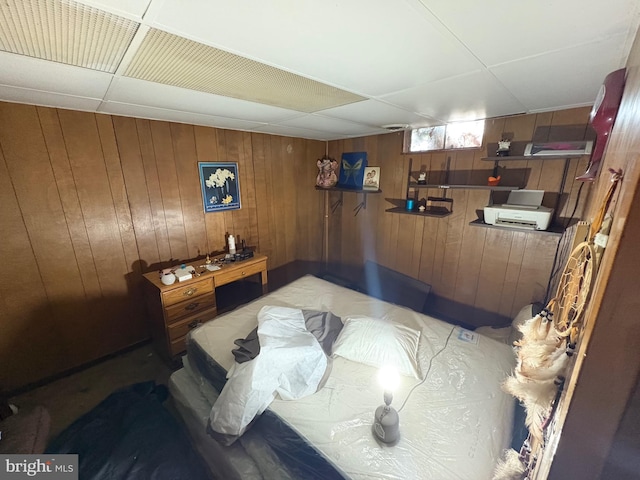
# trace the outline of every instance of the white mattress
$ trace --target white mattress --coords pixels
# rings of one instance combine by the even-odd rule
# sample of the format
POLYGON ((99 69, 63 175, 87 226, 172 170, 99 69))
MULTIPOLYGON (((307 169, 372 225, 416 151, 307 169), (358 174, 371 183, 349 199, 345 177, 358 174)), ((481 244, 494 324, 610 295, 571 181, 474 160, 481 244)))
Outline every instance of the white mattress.
POLYGON ((462 334, 468 331, 425 315, 353 291, 311 276, 306 276, 247 305, 205 324, 192 332, 191 338, 225 369, 229 370, 235 361, 232 352, 234 339, 246 336, 257 324, 256 315, 263 305, 275 305, 329 311, 344 318, 349 315, 384 317, 422 331, 418 355, 422 373, 428 371, 431 358, 437 354, 423 384, 409 392, 420 381, 403 376, 392 405, 398 410, 410 393, 409 399, 400 413, 401 438, 395 446, 382 445, 373 436, 371 430, 374 410, 383 402, 383 392, 377 381, 375 368, 340 358, 334 359, 332 372, 325 386, 315 394, 297 401, 275 400, 269 408, 292 427, 300 436, 313 445, 346 476, 353 479, 444 479, 485 480, 491 477, 496 461, 510 444, 515 399, 501 390, 500 384, 516 363, 511 347, 475 333, 470 341, 462 334))
POLYGON ((204 379, 193 370, 185 356, 184 367, 170 375, 169 388, 177 410, 184 421, 200 454, 208 465, 214 477, 225 480, 291 480, 292 476, 280 462, 267 444, 256 434, 250 431, 245 433, 240 441, 230 446, 222 446, 206 433, 210 410, 218 395, 214 388, 203 383, 204 379))

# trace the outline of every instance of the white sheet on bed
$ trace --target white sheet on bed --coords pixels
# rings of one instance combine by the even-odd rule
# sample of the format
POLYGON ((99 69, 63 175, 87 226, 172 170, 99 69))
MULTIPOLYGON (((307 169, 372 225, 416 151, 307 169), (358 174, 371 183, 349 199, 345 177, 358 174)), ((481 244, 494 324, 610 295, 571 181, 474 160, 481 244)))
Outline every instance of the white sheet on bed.
POLYGON ((260 343, 260 354, 250 361, 235 365, 229 378, 218 399, 213 406, 210 416, 212 429, 221 434, 238 436, 242 434, 255 416, 262 413, 278 394, 283 400, 294 400, 315 393, 327 367, 327 358, 321 346, 312 333, 307 330, 303 313, 300 309, 277 306, 265 306, 257 313, 258 327, 257 333, 260 343))
POLYGON ((340 358, 334 359, 332 372, 324 387, 314 394, 296 401, 274 400, 270 408, 320 451, 347 476, 354 479, 446 479, 483 480, 490 478, 496 461, 510 442, 514 405, 513 398, 501 391, 500 384, 516 363, 509 346, 404 308, 381 301, 310 276, 306 276, 239 309, 217 318, 192 332, 191 340, 196 342, 227 370, 234 366, 233 341, 248 334, 256 325, 257 312, 266 304, 329 311, 339 316, 362 315, 387 318, 421 331, 418 359, 426 381, 411 392, 418 380, 404 376, 394 396, 393 406, 399 410, 401 438, 395 447, 379 443, 371 433, 373 413, 383 400, 383 393, 376 380, 377 369, 340 358))

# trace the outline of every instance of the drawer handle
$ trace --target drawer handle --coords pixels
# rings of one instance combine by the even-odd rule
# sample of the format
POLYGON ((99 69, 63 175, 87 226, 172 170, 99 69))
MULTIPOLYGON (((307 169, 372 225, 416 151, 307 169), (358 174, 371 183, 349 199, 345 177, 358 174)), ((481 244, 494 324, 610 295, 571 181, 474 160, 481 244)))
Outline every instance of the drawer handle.
POLYGON ((241 273, 243 277, 245 274, 245 272, 243 271, 241 273))
POLYGON ((193 329, 201 325, 203 323, 199 320, 194 320, 188 324, 188 328, 191 329, 193 329))
POLYGON ((185 296, 192 296, 197 290, 197 288, 193 288, 193 287, 183 292, 184 297, 185 296))
POLYGON ((199 306, 199 302, 193 302, 186 306, 185 309, 190 311, 195 309, 199 306))

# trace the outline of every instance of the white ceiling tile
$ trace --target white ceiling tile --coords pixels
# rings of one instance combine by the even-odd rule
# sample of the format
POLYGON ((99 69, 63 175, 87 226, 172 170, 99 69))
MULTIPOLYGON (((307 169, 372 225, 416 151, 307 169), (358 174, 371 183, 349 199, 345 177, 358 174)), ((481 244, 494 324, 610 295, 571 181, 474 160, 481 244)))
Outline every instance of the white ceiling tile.
POLYGON ((83 68, 0 51, 0 84, 70 95, 102 99, 112 78, 111 74, 83 68))
POLYGON ((95 112, 100 104, 100 100, 96 99, 66 95, 17 87, 4 85, 0 85, 0 100, 10 102, 61 108, 66 109, 95 112))
POLYGON ((251 131, 276 135, 325 141, 333 138, 335 136, 329 135, 325 132, 290 126, 277 125, 273 124, 274 125, 264 125, 251 130, 251 131))
POLYGON ((485 65, 490 66, 606 38, 612 35, 628 34, 631 26, 633 32, 637 29, 640 4, 637 0, 609 0, 601 2, 578 0, 550 0, 545 2, 501 0, 467 1, 433 0, 415 0, 421 2, 426 9, 433 14, 471 50, 485 65), (630 25, 632 18, 635 23, 630 25))
POLYGON ((443 123, 455 121, 479 119, 524 112, 525 106, 517 101, 507 89, 488 72, 482 71, 467 75, 427 84, 408 90, 387 96, 385 100, 429 117, 440 119, 443 123))
POLYGON ((118 77, 112 84, 105 99, 109 101, 147 106, 164 109, 245 120, 268 123, 294 118, 304 115, 299 112, 252 102, 177 87, 125 77, 118 77))
POLYGON ((379 127, 383 125, 396 124, 407 124, 415 127, 422 126, 435 125, 439 122, 435 119, 429 119, 406 110, 401 109, 393 105, 372 99, 352 104, 324 110, 320 114, 324 116, 353 121, 360 123, 379 127))
POLYGON ((253 130, 255 127, 263 125, 258 122, 252 122, 214 116, 215 115, 204 115, 179 111, 169 110, 151 107, 114 102, 103 102, 98 110, 99 112, 132 117, 161 120, 198 125, 212 126, 222 128, 241 130, 253 130))
POLYGON ((290 126, 295 126, 308 129, 329 132, 335 134, 352 135, 350 136, 361 135, 369 135, 387 132, 379 126, 358 124, 353 122, 334 118, 326 117, 319 114, 310 114, 293 120, 279 122, 279 125, 290 126))
POLYGON ((607 74, 619 68, 618 64, 608 53, 620 48, 616 36, 605 41, 573 48, 498 66, 491 69, 495 76, 526 106, 527 110, 539 110, 578 105, 592 104, 601 85, 607 74))
POLYGON ((354 0, 338 3, 316 2, 293 2, 289 0, 228 2, 221 0, 192 0, 187 9, 182 2, 166 2, 156 9, 152 8, 146 18, 150 25, 234 53, 360 94, 375 96, 408 88, 422 83, 464 73, 479 68, 480 64, 458 41, 422 10, 418 11, 406 2, 389 2, 385 0, 354 0))

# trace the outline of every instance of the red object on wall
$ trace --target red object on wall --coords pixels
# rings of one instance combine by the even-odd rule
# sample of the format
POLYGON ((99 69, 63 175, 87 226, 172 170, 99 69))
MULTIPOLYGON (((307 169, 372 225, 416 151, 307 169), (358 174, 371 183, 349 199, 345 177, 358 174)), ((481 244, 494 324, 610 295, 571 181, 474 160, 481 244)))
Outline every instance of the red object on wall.
POLYGON ((607 75, 599 91, 590 115, 590 122, 596 133, 596 139, 595 146, 586 171, 583 175, 576 177, 576 180, 583 181, 593 181, 597 174, 601 160, 617 115, 624 88, 626 69, 622 68, 607 75))

